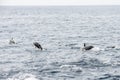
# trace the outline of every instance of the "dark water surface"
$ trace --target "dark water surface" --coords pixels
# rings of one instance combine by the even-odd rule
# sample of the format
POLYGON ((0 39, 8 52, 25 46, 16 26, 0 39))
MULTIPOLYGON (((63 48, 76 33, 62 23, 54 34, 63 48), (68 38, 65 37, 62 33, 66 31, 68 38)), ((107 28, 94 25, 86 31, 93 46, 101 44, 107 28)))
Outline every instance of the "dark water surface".
POLYGON ((9 6, 5 7, 1 6, 0 9, 0 80, 120 80, 120 46, 119 48, 120 42, 120 6, 65 6, 31 7, 18 7, 14 6, 10 7, 9 6), (81 47, 83 47, 83 43, 87 43, 90 45, 95 45, 96 49, 88 51, 81 51, 81 47), (33 47, 33 42, 38 41, 44 48, 43 52, 33 47), (9 45, 9 40, 13 37, 17 44, 9 45), (113 46, 114 44, 117 48, 111 49, 105 48, 108 46, 113 46))

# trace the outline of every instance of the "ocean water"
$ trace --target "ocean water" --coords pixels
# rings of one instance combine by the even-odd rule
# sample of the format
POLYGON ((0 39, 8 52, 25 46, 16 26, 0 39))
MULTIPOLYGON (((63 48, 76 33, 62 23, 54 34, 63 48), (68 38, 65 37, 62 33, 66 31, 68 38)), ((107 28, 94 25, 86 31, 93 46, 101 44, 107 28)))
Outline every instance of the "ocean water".
POLYGON ((15 6, 0 6, 0 80, 120 80, 120 46, 119 48, 120 42, 120 6, 45 6, 27 7, 23 6, 19 7, 15 6), (87 51, 82 51, 83 43, 87 43, 87 45, 92 45, 96 47, 96 49, 87 51), (38 50, 33 46, 33 42, 39 42, 45 50, 42 51, 38 50), (9 45, 9 40, 13 37, 16 43, 16 44, 9 45), (115 48, 106 48, 109 46, 115 46, 115 48))

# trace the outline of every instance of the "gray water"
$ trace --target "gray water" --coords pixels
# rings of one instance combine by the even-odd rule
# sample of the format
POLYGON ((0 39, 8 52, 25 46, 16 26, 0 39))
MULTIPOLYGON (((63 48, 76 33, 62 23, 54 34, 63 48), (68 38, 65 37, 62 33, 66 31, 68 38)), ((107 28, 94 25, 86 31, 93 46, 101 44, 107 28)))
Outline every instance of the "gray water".
POLYGON ((18 7, 14 6, 10 7, 9 6, 5 7, 1 6, 0 9, 0 80, 120 80, 120 46, 119 48, 120 42, 120 6, 50 6, 44 7, 40 6, 36 7, 18 7), (99 48, 99 50, 82 51, 83 43, 87 43, 88 45, 92 45, 99 48), (39 42, 45 50, 42 51, 38 50, 33 46, 33 42, 39 42), (13 37, 16 43, 16 44, 9 45, 9 40, 13 37), (113 49, 106 49, 107 46, 113 46, 113 45, 117 47, 113 49))

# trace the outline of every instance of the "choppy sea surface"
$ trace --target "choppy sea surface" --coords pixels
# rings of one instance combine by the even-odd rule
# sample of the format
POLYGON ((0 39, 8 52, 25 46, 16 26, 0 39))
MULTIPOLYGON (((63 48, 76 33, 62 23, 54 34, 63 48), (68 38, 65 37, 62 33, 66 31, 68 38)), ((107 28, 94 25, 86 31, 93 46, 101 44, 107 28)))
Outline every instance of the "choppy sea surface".
POLYGON ((19 7, 15 6, 0 6, 0 80, 120 80, 120 46, 119 48, 120 42, 120 6, 45 6, 27 7, 23 6, 19 7), (92 45, 98 48, 87 51, 83 51, 81 48, 83 47, 83 43, 87 43, 87 45, 92 45), (39 42, 45 50, 42 51, 34 47, 33 42, 39 42), (13 37, 16 43, 16 44, 9 45, 9 40, 13 37), (115 48, 106 48, 110 46, 115 46, 115 48))

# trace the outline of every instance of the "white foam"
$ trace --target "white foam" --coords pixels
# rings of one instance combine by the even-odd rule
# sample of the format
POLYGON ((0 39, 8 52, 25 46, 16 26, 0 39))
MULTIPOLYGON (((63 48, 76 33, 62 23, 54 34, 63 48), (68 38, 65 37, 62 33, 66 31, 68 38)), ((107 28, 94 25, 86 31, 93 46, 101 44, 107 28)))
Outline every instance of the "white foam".
POLYGON ((61 66, 60 67, 61 71, 66 72, 70 72, 71 71, 75 72, 76 71, 82 71, 82 68, 75 65, 63 65, 61 66))
POLYGON ((35 75, 30 74, 26 73, 25 74, 23 73, 22 75, 22 73, 18 74, 17 74, 12 77, 13 78, 9 78, 6 80, 40 80, 38 79, 37 79, 35 75))

